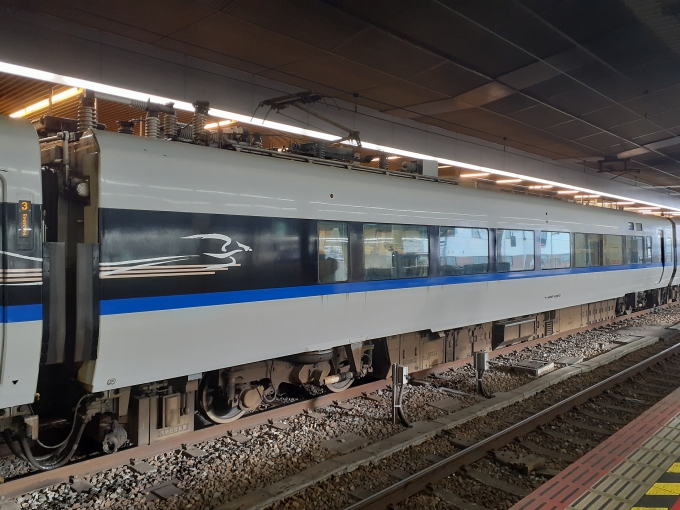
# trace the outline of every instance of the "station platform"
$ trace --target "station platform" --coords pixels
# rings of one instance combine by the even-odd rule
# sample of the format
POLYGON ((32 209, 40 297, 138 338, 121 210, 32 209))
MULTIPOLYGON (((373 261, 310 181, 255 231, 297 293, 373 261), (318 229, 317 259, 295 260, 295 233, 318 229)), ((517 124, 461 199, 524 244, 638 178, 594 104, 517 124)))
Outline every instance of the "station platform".
POLYGON ((512 507, 512 510, 680 510, 680 387, 633 421, 512 507))

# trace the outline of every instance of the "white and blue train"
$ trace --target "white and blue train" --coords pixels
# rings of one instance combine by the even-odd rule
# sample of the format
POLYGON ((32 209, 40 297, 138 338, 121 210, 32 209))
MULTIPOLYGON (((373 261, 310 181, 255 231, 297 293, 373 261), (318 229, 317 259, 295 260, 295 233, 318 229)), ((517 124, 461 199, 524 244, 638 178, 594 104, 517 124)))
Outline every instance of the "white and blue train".
POLYGON ((313 384, 339 392, 363 376, 385 377, 393 361, 417 370, 501 345, 677 299, 676 227, 670 219, 578 205, 564 201, 465 188, 448 183, 265 150, 222 150, 204 137, 195 144, 92 130, 59 131, 40 140, 30 122, 0 117, 0 177, 2 181, 2 313, 0 383, 0 429, 14 452, 44 470, 66 463, 93 417, 98 426, 90 427, 110 452, 129 438, 140 445, 193 430, 196 410, 213 422, 228 422, 272 399, 287 385, 313 384), (55 415, 67 417, 72 430, 61 447, 42 457, 35 454, 40 422, 55 415))

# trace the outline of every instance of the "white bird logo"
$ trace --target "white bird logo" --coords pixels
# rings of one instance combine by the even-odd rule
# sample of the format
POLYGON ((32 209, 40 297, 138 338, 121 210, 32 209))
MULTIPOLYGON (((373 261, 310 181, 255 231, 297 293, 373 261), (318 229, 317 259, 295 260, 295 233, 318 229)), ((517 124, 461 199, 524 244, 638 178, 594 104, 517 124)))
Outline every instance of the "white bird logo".
POLYGON ((252 252, 252 248, 237 241, 235 241, 239 248, 238 249, 227 252, 227 247, 232 243, 232 239, 228 236, 220 234, 200 234, 183 237, 183 239, 214 239, 224 241, 224 243, 221 248, 222 253, 203 253, 205 255, 219 259, 231 259, 231 261, 225 264, 218 264, 207 267, 206 270, 209 270, 221 268, 236 267, 241 266, 235 260, 234 255, 241 252, 252 252))

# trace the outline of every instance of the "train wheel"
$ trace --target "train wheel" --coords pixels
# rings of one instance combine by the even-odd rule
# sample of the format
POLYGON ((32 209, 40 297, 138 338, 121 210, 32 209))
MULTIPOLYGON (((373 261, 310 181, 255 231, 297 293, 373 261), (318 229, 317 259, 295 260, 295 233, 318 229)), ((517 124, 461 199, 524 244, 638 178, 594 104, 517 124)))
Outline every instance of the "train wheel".
POLYGON ((201 382, 199 389, 199 407, 203 415, 208 419, 214 423, 220 424, 232 422, 238 419, 246 413, 246 411, 228 401, 219 387, 211 385, 207 376, 201 382))
POLYGON ((338 382, 338 383, 327 385, 327 387, 330 391, 335 393, 339 393, 345 390, 351 386, 353 382, 353 379, 350 379, 350 380, 338 382))
MULTIPOLYGON (((351 386, 353 382, 353 378, 348 380, 339 382, 325 386, 332 392, 339 393, 345 390, 351 386)), ((337 368, 335 373, 338 374, 344 372, 351 370, 350 369, 349 361, 345 357, 338 360, 339 359, 334 360, 337 368)))

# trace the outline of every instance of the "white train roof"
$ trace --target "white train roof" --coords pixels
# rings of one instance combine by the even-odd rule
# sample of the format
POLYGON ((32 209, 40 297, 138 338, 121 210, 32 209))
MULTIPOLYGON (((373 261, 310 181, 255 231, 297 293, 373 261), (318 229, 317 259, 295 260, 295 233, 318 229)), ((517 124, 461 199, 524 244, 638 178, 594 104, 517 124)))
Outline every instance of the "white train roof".
POLYGON ((99 131, 94 133, 100 148, 100 165, 99 206, 105 208, 168 211, 368 222, 574 231, 637 235, 628 228, 628 222, 641 223, 646 232, 672 225, 668 219, 575 204, 552 199, 481 190, 367 172, 329 167, 194 145, 99 131))

